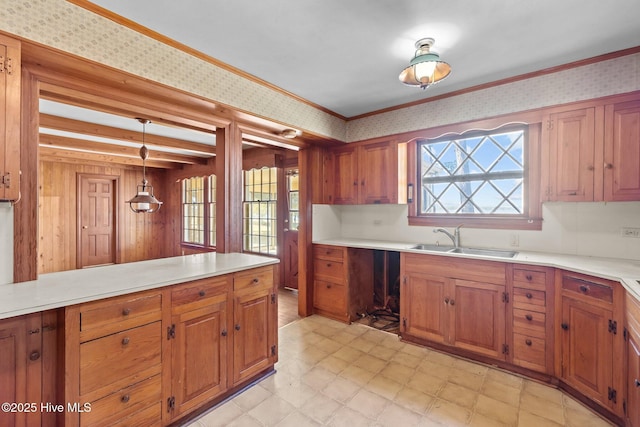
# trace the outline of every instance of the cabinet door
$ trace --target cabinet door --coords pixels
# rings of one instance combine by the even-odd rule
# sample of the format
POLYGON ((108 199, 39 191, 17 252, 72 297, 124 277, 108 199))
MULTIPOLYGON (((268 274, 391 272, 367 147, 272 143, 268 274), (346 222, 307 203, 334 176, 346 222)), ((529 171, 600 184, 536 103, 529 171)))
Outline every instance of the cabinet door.
POLYGON ((448 306, 445 301, 448 287, 448 279, 443 277, 415 274, 408 274, 401 288, 400 297, 400 315, 402 319, 402 330, 403 334, 444 344, 447 340, 448 306))
POLYGON ((29 407, 24 410, 0 413, 0 424, 10 426, 25 426, 40 425, 41 379, 41 335, 40 314, 36 314, 0 321, 0 402, 5 403, 35 403, 37 407, 29 407))
POLYGON ((233 381, 234 385, 267 368, 275 361, 277 354, 275 339, 277 316, 275 295, 270 288, 253 292, 246 292, 236 293, 234 305, 233 347, 233 381))
POLYGON ((0 86, 3 90, 0 90, 0 200, 15 200, 19 199, 20 167, 20 94, 21 68, 21 54, 19 41, 0 35, 0 86))
POLYGON ((562 370, 561 377, 566 383, 588 397, 605 406, 610 406, 608 395, 608 389, 612 384, 612 357, 613 336, 608 329, 608 322, 612 314, 610 310, 565 296, 562 299, 562 337, 561 341, 562 349, 562 370))
POLYGON ((450 343, 455 346, 497 359, 505 360, 506 355, 502 352, 505 344, 506 328, 505 320, 506 312, 504 299, 505 286, 457 279, 452 279, 452 289, 449 304, 450 308, 450 343))
POLYGON ((587 108, 578 110, 552 114, 549 121, 550 157, 550 181, 551 189, 550 200, 561 201, 592 201, 594 197, 594 165, 595 143, 595 108, 587 108))
POLYGON ((360 185, 358 178, 358 169, 357 146, 342 148, 334 152, 334 176, 333 181, 334 185, 333 194, 333 204, 358 204, 358 193, 360 185))
POLYGON ((175 409, 172 417, 181 416, 224 392, 227 388, 227 347, 226 300, 216 304, 174 315, 172 321, 175 326, 175 339, 172 344, 172 393, 175 398, 175 409))
POLYGON ((605 132, 604 197, 606 201, 625 201, 640 200, 640 100, 606 106, 605 114, 605 132))
POLYGON ((397 184, 398 168, 397 151, 391 142, 381 142, 363 145, 359 148, 358 167, 359 184, 360 188, 359 193, 359 203, 364 204, 383 204, 396 203, 398 198, 397 193, 398 189, 397 184))
POLYGON ((627 359, 628 363, 627 382, 627 416, 629 425, 633 427, 640 427, 640 336, 630 330, 628 336, 627 359))

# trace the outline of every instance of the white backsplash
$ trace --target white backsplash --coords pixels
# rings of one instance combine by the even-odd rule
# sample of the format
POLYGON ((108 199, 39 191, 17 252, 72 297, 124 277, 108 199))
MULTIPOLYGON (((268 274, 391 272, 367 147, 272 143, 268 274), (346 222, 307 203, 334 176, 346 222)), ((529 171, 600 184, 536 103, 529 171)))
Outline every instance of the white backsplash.
MULTIPOLYGON (((621 227, 640 228, 640 202, 599 202, 597 203, 544 203, 543 208, 543 228, 539 231, 511 230, 495 230, 468 228, 461 228, 461 244, 465 246, 510 249, 636 260, 640 260, 640 238, 622 237, 621 227), (517 240, 517 247, 511 244, 517 240)), ((433 227, 409 226, 407 220, 407 205, 361 205, 357 206, 313 205, 313 240, 319 240, 340 237, 410 242, 452 244, 444 234, 433 234, 433 227)))
POLYGON ((13 283, 13 243, 14 239, 13 232, 13 225, 14 221, 13 216, 13 208, 10 203, 0 202, 0 284, 13 283))

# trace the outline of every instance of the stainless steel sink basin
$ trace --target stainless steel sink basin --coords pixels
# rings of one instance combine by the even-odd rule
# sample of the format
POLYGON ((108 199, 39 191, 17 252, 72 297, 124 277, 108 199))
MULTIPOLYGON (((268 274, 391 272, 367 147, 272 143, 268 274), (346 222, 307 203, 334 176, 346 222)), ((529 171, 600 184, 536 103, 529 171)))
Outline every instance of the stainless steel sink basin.
POLYGON ((518 253, 514 251, 502 250, 488 249, 472 248, 468 248, 463 247, 459 248, 455 248, 448 252, 455 253, 475 255, 489 256, 493 257, 512 258, 518 253))
POLYGON ((419 244, 412 247, 410 248, 413 249, 422 250, 426 251, 443 252, 448 252, 452 250, 454 248, 451 246, 444 246, 432 244, 419 244))

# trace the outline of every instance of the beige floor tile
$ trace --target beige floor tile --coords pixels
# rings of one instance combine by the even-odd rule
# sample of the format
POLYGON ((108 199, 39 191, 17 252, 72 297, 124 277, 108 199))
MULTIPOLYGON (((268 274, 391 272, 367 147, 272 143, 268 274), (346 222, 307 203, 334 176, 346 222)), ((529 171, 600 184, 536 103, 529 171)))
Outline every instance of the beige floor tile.
POLYGON ((409 381, 414 374, 415 370, 400 364, 388 363, 379 374, 386 377, 399 383, 403 384, 409 381))
POLYGON ((420 362, 424 360, 424 356, 422 357, 417 356, 401 351, 395 354, 392 358, 390 362, 400 364, 413 369, 417 367, 420 363, 420 362))
POLYGON ((335 413, 331 420, 327 425, 333 427, 372 427, 380 425, 372 419, 350 408, 343 406, 335 413))
POLYGON ((440 365, 448 366, 452 366, 457 358, 438 351, 432 351, 427 355, 427 359, 436 363, 440 365))
POLYGON ((409 381, 406 386, 430 395, 436 395, 441 388, 445 385, 447 381, 443 379, 428 375, 420 372, 416 372, 416 373, 409 381))
POLYGON ((351 363, 366 354, 363 352, 352 347, 347 346, 333 353, 332 356, 339 358, 347 362, 351 363))
POLYGON ((317 393, 314 389, 303 383, 297 382, 299 383, 293 383, 288 386, 279 387, 274 394, 280 397, 284 400, 288 402, 292 405, 297 408, 301 407, 307 400, 311 398, 317 393))
POLYGON ((530 393, 523 392, 521 395, 520 404, 520 409, 530 413, 550 420, 562 425, 565 421, 563 411, 563 407, 559 405, 530 393))
POLYGON ((548 419, 540 416, 536 415, 524 410, 520 410, 519 414, 517 427, 560 427, 565 424, 559 424, 548 419))
POLYGON ((452 367, 439 364, 429 359, 425 359, 420 362, 416 369, 420 372, 440 378, 447 379, 451 373, 452 367))
POLYGON ((315 364, 329 355, 329 353, 318 348, 314 347, 307 347, 296 357, 300 360, 311 364, 315 364))
POLYGON ((371 329, 361 335, 361 338, 374 343, 377 344, 384 340, 386 333, 375 329, 371 329))
POLYGON ((329 354, 331 354, 337 351, 343 347, 342 344, 334 340, 334 336, 330 338, 325 338, 318 342, 314 344, 315 347, 329 354))
POLYGON ((480 390, 483 384, 484 380, 484 375, 476 375, 463 370, 454 368, 452 367, 449 374, 448 381, 465 387, 476 391, 480 390))
POLYGON ((512 387, 503 382, 489 379, 485 377, 485 380, 481 388, 480 393, 491 398, 501 401, 515 407, 518 407, 520 402, 520 397, 521 389, 512 387))
POLYGON ((418 414, 394 403, 392 403, 386 407, 379 416, 377 420, 381 425, 388 426, 394 426, 411 427, 420 425, 421 420, 421 416, 418 414))
POLYGON ((572 427, 608 427, 613 426, 613 424, 603 419, 599 416, 594 413, 588 412, 589 411, 578 410, 571 408, 565 408, 565 413, 566 425, 572 427))
POLYGON ((257 420, 253 417, 247 414, 245 414, 226 425, 229 427, 264 427, 265 425, 269 425, 257 420))
POLYGON ((432 351, 424 347, 412 344, 407 344, 407 345, 403 347, 400 351, 401 351, 410 355, 421 358, 421 359, 429 356, 432 351))
POLYGON ((505 372, 494 368, 489 368, 485 375, 485 379, 488 381, 496 381, 504 384, 510 387, 518 389, 522 389, 524 381, 521 377, 516 375, 505 372))
POLYGON ((553 387, 530 380, 524 380, 523 394, 531 394, 546 400, 555 404, 562 405, 563 403, 563 393, 559 390, 553 387))
POLYGON ((432 406, 427 414, 429 418, 447 426, 454 425, 463 425, 467 424, 471 417, 471 411, 468 410, 456 404, 439 399, 437 399, 432 406))
POLYGON ((366 354, 353 361, 353 365, 357 366, 376 374, 383 370, 387 363, 387 362, 367 354, 366 354))
POLYGON ((236 396, 231 401, 236 404, 240 409, 246 412, 252 409, 264 401, 271 397, 274 394, 259 385, 256 385, 246 390, 242 393, 236 396))
POLYGON ((398 392, 402 389, 403 385, 397 382, 385 377, 381 375, 376 375, 366 386, 367 389, 387 399, 392 400, 394 399, 398 392))
POLYGON ((394 334, 388 333, 385 337, 379 344, 384 347, 398 351, 402 351, 405 347, 409 346, 409 344, 402 342, 398 336, 394 334))
POLYGON ((467 409, 472 410, 475 405, 479 395, 478 393, 467 388, 453 383, 446 383, 444 387, 438 392, 437 397, 440 399, 448 401, 456 404, 467 409))
POLYGON ((396 395, 394 400, 397 404, 417 413, 424 414, 427 412, 435 400, 435 397, 408 387, 403 387, 396 395))
POLYGON ((300 427, 302 426, 307 427, 311 427, 320 426, 321 424, 311 419, 305 415, 297 411, 290 414, 281 421, 275 426, 280 427, 300 427))
POLYGON ((373 356, 382 360, 390 361, 393 357, 399 351, 392 348, 384 347, 378 344, 367 353, 372 356, 373 356))
POLYGON ((342 404, 328 397, 321 393, 318 393, 306 402, 299 410, 301 412, 319 423, 324 424, 332 417, 334 413, 342 407, 342 404))
POLYGON ((283 399, 277 396, 271 396, 255 407, 246 413, 265 425, 271 426, 275 425, 291 413, 295 411, 295 407, 283 399))
POLYGON ((229 425, 234 420, 242 416, 244 413, 242 409, 232 401, 228 401, 214 410, 204 415, 198 420, 199 426, 206 427, 223 427, 229 425))
POLYGON ((502 423, 507 425, 514 426, 517 424, 519 411, 517 407, 509 405, 505 403, 480 394, 478 398, 475 409, 476 412, 482 414, 488 418, 497 420, 502 423))
POLYGON ((357 384, 353 382, 341 377, 337 377, 323 388, 322 391, 325 395, 339 402, 344 404, 350 400, 357 392, 361 388, 357 384))
POLYGON ((376 419, 375 418, 392 402, 378 394, 366 390, 360 389, 347 404, 346 406, 368 417, 376 419))
POLYGON ((378 345, 374 342, 366 340, 360 336, 356 338, 347 345, 350 347, 356 349, 365 353, 367 353, 377 346, 378 345))
MULTIPOLYGON (((479 413, 475 413, 471 415, 471 420, 468 426, 475 427, 506 427, 510 425, 505 424, 498 420, 491 418, 479 413)), ((541 424, 539 427, 543 427, 541 424)))
POLYGON ((352 334, 347 330, 345 330, 333 337, 334 341, 335 341, 343 345, 343 346, 348 344, 352 341, 358 336, 353 334, 352 334))
POLYGON ((453 363, 453 368, 455 369, 462 370, 471 374, 480 376, 484 376, 487 372, 489 368, 483 365, 465 360, 461 359, 455 359, 453 363))
POLYGON ((306 384, 315 390, 319 391, 336 378, 335 374, 323 368, 316 367, 311 370, 302 376, 302 382, 306 384))
POLYGON ((349 362, 331 355, 320 361, 317 366, 325 369, 335 374, 338 374, 350 366, 349 362))

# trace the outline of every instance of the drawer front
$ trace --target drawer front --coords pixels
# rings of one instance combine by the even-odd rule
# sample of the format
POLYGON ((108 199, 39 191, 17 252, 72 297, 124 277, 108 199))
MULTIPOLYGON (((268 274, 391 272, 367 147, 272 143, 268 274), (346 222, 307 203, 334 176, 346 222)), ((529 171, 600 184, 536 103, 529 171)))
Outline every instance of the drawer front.
POLYGON ((314 262, 314 276, 319 277, 334 279, 336 282, 341 283, 344 281, 344 265, 342 262, 338 262, 330 260, 316 259, 314 262))
POLYGON ((234 290, 249 289, 254 290, 270 288, 273 286, 273 268, 270 266, 266 267, 262 267, 234 274, 234 290))
POLYGON ((514 308, 521 309, 544 312, 546 308, 546 293, 543 291, 521 288, 514 288, 513 292, 514 292, 513 304, 514 308))
POLYGON ((584 296, 589 297, 607 302, 613 302, 613 289, 609 286, 570 276, 564 276, 562 282, 563 290, 566 290, 577 293, 584 296))
POLYGON ((80 309, 80 338, 82 342, 123 330, 150 323, 161 319, 161 312, 162 298, 160 293, 154 292, 113 298, 83 305, 80 309))
POLYGON ((346 313, 347 301, 346 288, 342 285, 315 279, 314 284, 314 307, 323 310, 329 311, 338 314, 342 314, 346 313))
POLYGON ((200 306, 208 305, 217 303, 221 296, 224 300, 230 284, 229 276, 213 279, 208 279, 191 282, 182 285, 174 286, 171 291, 171 302, 173 307, 187 305, 191 308, 196 308, 200 306))
POLYGON ((530 270, 517 268, 514 268, 513 273, 513 278, 514 286, 519 287, 544 291, 546 290, 546 273, 541 271, 530 270))
POLYGON ((135 414, 149 407, 157 410, 153 417, 155 419, 161 419, 161 414, 160 405, 162 398, 161 375, 155 375, 155 376, 136 384, 118 391, 101 399, 99 399, 91 403, 91 411, 81 413, 80 418, 82 425, 101 426, 109 426, 116 425, 118 420, 131 417, 135 414))
POLYGON ((344 250, 342 247, 321 245, 314 245, 313 249, 313 253, 314 259, 320 258, 338 261, 342 261, 344 258, 344 250))
POLYGON ((546 334, 546 314, 542 312, 531 311, 531 310, 514 309, 513 314, 513 325, 515 333, 521 333, 530 334, 537 337, 544 338, 546 334))
POLYGON ((518 365, 533 369, 546 370, 546 352, 545 341, 544 339, 522 334, 514 334, 514 361, 518 365))
POLYGON ((86 395, 103 387, 106 394, 138 381, 147 377, 149 371, 156 373, 160 372, 161 354, 161 322, 154 323, 127 330, 101 338, 81 344, 79 354, 80 376, 80 395, 86 395))

